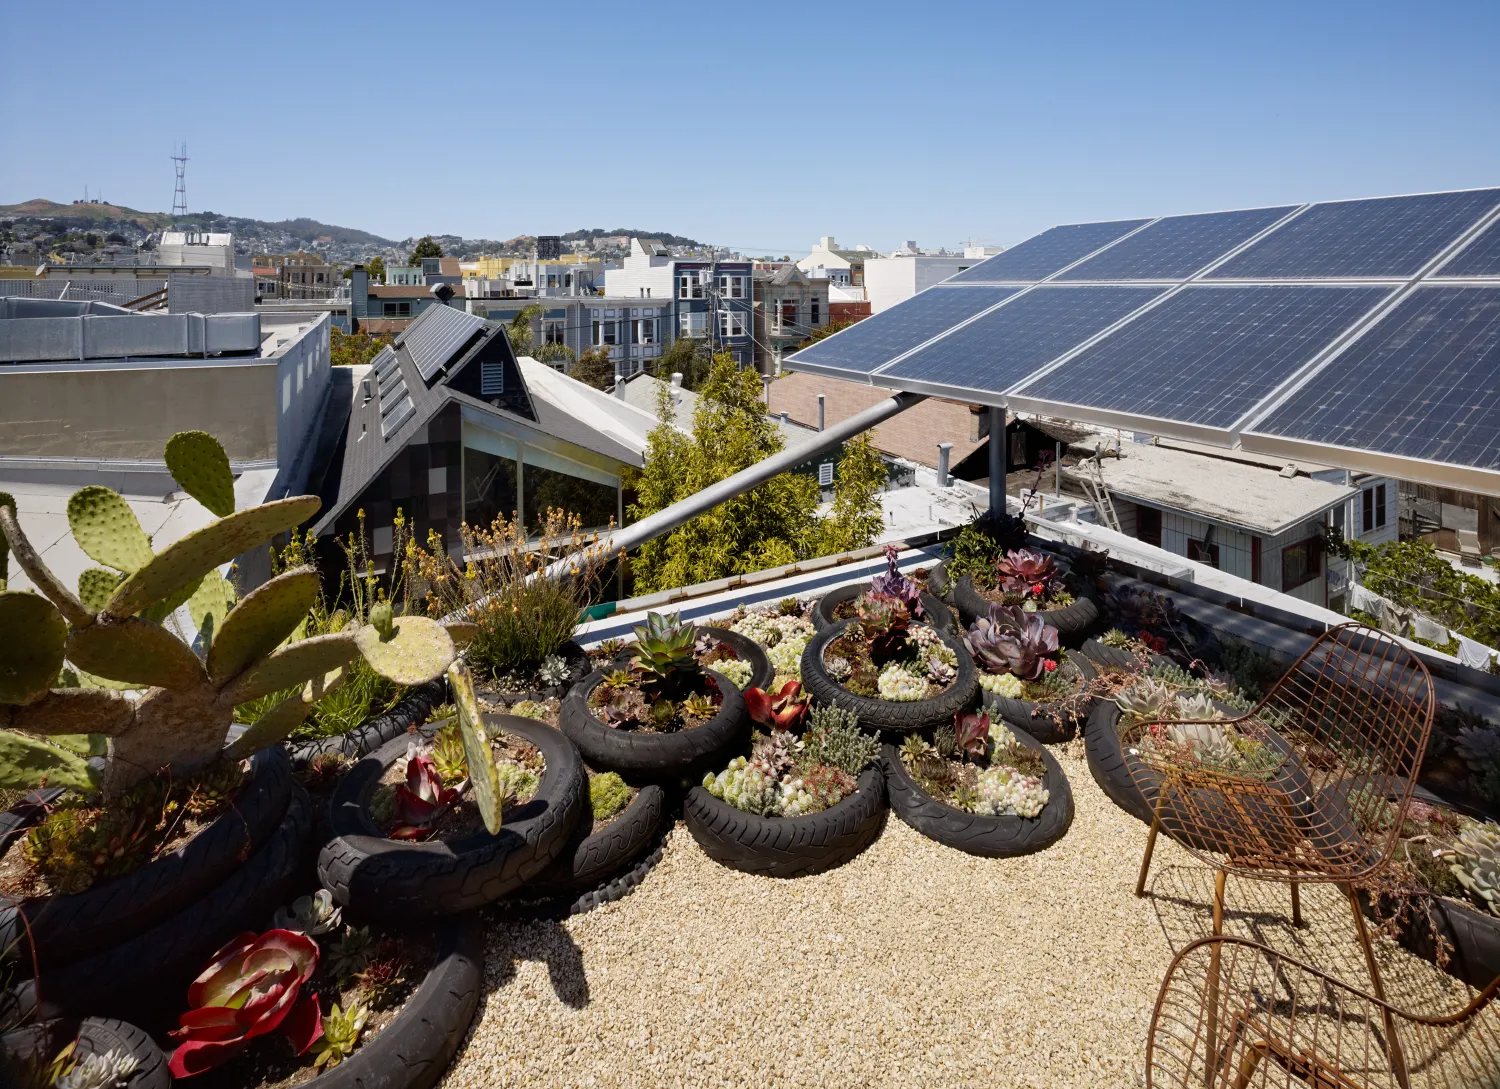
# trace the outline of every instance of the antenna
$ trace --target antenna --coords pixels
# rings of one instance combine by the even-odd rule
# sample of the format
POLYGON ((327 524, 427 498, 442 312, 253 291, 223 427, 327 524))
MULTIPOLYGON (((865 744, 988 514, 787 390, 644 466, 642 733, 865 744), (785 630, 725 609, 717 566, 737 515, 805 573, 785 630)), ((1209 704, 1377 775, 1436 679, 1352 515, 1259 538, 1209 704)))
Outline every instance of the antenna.
POLYGON ((175 165, 176 183, 172 208, 172 216, 187 216, 187 209, 185 191, 185 167, 187 160, 185 141, 180 148, 180 153, 171 157, 175 165))

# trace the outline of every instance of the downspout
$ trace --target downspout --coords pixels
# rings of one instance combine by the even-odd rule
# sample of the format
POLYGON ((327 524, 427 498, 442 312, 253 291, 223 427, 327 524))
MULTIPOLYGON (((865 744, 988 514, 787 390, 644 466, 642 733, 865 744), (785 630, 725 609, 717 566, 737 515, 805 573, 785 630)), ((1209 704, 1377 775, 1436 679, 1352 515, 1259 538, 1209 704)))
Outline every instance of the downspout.
POLYGON ((747 492, 776 476, 793 469, 925 399, 925 395, 900 392, 817 434, 816 441, 783 450, 639 521, 618 530, 607 539, 591 549, 578 552, 555 562, 543 572, 543 577, 556 577, 572 572, 586 556, 627 551, 675 529, 724 502, 747 492))

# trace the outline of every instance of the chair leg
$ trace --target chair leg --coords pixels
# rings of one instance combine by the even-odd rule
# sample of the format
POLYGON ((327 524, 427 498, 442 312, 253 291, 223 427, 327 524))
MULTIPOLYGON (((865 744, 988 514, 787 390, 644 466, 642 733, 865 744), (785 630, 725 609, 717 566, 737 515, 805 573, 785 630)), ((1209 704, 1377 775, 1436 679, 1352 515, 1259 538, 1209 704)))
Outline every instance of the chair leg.
MULTIPOLYGON (((1358 895, 1352 885, 1344 885, 1343 888, 1354 916, 1356 933, 1362 948, 1371 982, 1371 993, 1384 1003, 1385 999, 1382 979, 1358 895)), ((1396 1032, 1395 1022, 1389 1010, 1382 1005, 1382 1017, 1387 1039, 1387 1050, 1392 1072, 1401 1089, 1409 1089, 1410 1084, 1402 1047, 1396 1032)))
POLYGON ((1217 937, 1222 935, 1225 906, 1224 900, 1227 877, 1227 870, 1219 869, 1215 875, 1215 885, 1213 909, 1213 924, 1212 935, 1217 937))
POLYGON ((1301 909, 1299 884, 1294 881, 1291 884, 1292 918, 1293 926, 1301 929, 1304 925, 1301 909))
POLYGON ((1136 897, 1144 897, 1147 878, 1150 865, 1160 826, 1159 818, 1154 816, 1149 832, 1144 854, 1139 871, 1135 893, 1136 897))

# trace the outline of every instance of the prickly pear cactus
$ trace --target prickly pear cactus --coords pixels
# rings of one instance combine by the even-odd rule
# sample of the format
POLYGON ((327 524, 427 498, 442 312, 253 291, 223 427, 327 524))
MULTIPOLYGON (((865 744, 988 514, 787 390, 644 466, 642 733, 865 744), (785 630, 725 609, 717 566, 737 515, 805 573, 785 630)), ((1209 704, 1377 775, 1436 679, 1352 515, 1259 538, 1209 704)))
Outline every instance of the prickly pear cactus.
POLYGON ((229 461, 213 438, 197 431, 173 437, 166 458, 178 484, 220 518, 156 553, 126 501, 109 489, 90 486, 73 495, 67 509, 76 542, 100 567, 84 572, 76 595, 47 569, 19 525, 13 502, 0 495, 0 535, 39 594, 0 592, 0 786, 57 784, 86 790, 95 780, 83 757, 45 739, 86 733, 107 736, 110 749, 99 784, 110 798, 159 768, 186 775, 222 755, 235 705, 290 688, 297 690, 252 725, 227 751, 235 758, 279 742, 344 678, 344 667, 360 653, 381 674, 402 685, 420 684, 442 674, 455 657, 454 640, 442 625, 423 617, 395 617, 386 605, 378 627, 352 625, 330 635, 292 640, 318 591, 317 575, 307 567, 284 572, 237 601, 218 568, 306 520, 320 506, 316 496, 294 497, 235 512, 229 461), (184 603, 200 630, 196 652, 161 624, 184 603), (54 688, 67 662, 80 679, 98 677, 101 685, 147 687, 137 701, 107 687, 54 688))
POLYGON ((455 662, 447 668, 474 799, 481 812, 487 831, 493 835, 498 833, 502 825, 502 810, 506 793, 502 786, 487 728, 484 723, 470 675, 462 662, 455 662))

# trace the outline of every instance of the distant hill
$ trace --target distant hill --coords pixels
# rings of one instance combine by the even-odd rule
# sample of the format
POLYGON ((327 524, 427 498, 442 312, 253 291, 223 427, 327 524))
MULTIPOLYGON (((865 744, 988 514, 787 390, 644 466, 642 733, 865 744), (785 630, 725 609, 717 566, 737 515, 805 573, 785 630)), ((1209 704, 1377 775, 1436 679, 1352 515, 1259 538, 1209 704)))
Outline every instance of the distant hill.
POLYGON ((149 230, 158 230, 172 223, 172 216, 164 213, 148 213, 121 206, 94 203, 62 204, 41 198, 37 198, 19 204, 9 205, 0 205, 0 217, 73 217, 97 220, 134 222, 149 230))
POLYGON ((280 221, 261 222, 264 227, 274 230, 282 230, 295 237, 304 237, 311 241, 324 240, 355 245, 362 244, 383 247, 395 246, 397 242, 361 230, 325 224, 306 217, 280 221))

